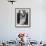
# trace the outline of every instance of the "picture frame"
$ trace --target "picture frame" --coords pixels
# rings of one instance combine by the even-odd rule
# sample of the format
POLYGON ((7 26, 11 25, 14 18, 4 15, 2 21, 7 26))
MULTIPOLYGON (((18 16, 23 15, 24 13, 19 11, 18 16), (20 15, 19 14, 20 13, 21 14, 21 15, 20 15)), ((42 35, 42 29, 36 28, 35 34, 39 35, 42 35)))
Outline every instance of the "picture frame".
POLYGON ((29 8, 15 8, 15 27, 31 27, 31 9, 29 8))

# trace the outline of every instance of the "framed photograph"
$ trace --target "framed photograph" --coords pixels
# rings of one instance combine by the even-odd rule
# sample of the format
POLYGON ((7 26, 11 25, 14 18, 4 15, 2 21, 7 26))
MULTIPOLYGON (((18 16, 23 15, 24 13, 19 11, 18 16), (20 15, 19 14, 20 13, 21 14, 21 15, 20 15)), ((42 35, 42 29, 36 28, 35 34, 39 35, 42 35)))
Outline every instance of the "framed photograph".
POLYGON ((31 27, 31 9, 29 8, 15 8, 15 26, 18 27, 31 27))

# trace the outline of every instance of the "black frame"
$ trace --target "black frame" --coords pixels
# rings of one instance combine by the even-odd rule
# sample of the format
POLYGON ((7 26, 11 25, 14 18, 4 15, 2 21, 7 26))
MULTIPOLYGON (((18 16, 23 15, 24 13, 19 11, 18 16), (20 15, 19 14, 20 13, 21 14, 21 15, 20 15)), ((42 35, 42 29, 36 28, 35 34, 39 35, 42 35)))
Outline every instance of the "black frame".
POLYGON ((22 28, 32 27, 31 26, 31 8, 15 8, 15 27, 22 28), (29 18, 28 17, 29 21, 28 19, 29 27, 28 25, 26 26, 18 26, 16 25, 17 21, 16 18, 17 20, 16 9, 20 9, 18 10, 23 9, 21 10, 26 9, 30 10, 29 11, 29 15, 28 16, 29 18))

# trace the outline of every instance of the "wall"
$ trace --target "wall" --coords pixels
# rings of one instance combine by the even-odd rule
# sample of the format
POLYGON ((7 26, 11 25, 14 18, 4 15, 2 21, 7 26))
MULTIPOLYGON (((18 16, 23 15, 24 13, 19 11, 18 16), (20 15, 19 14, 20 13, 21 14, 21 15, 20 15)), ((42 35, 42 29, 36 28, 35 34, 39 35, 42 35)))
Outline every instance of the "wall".
POLYGON ((46 10, 45 6, 46 8, 45 4, 46 6, 45 2, 46 2, 45 0, 17 0, 16 4, 15 2, 13 6, 11 3, 7 2, 7 0, 0 0, 0 41, 5 40, 5 41, 8 40, 12 40, 10 39, 15 40, 16 39, 18 32, 24 32, 30 34, 32 39, 35 40, 40 41, 41 40, 45 41, 43 40, 46 40, 46 35, 45 37, 46 33, 46 20, 45 22, 46 18, 46 10), (31 26, 33 27, 27 28, 16 28, 15 25, 15 8, 31 8, 31 26))

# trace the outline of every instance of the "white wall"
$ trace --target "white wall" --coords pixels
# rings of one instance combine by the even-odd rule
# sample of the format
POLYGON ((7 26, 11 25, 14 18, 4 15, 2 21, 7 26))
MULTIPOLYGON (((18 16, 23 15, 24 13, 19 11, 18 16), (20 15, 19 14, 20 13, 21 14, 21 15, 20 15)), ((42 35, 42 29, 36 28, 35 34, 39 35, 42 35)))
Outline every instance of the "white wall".
POLYGON ((34 40, 40 41, 41 40, 46 40, 46 35, 45 37, 46 33, 46 10, 45 6, 46 8, 45 3, 46 3, 45 0, 17 0, 16 4, 15 2, 13 6, 11 3, 7 2, 7 0, 0 0, 0 40, 12 40, 10 39, 15 40, 16 39, 18 32, 23 32, 28 33, 32 36, 29 36, 34 40), (16 28, 15 25, 15 8, 31 8, 31 24, 32 28, 16 28))

